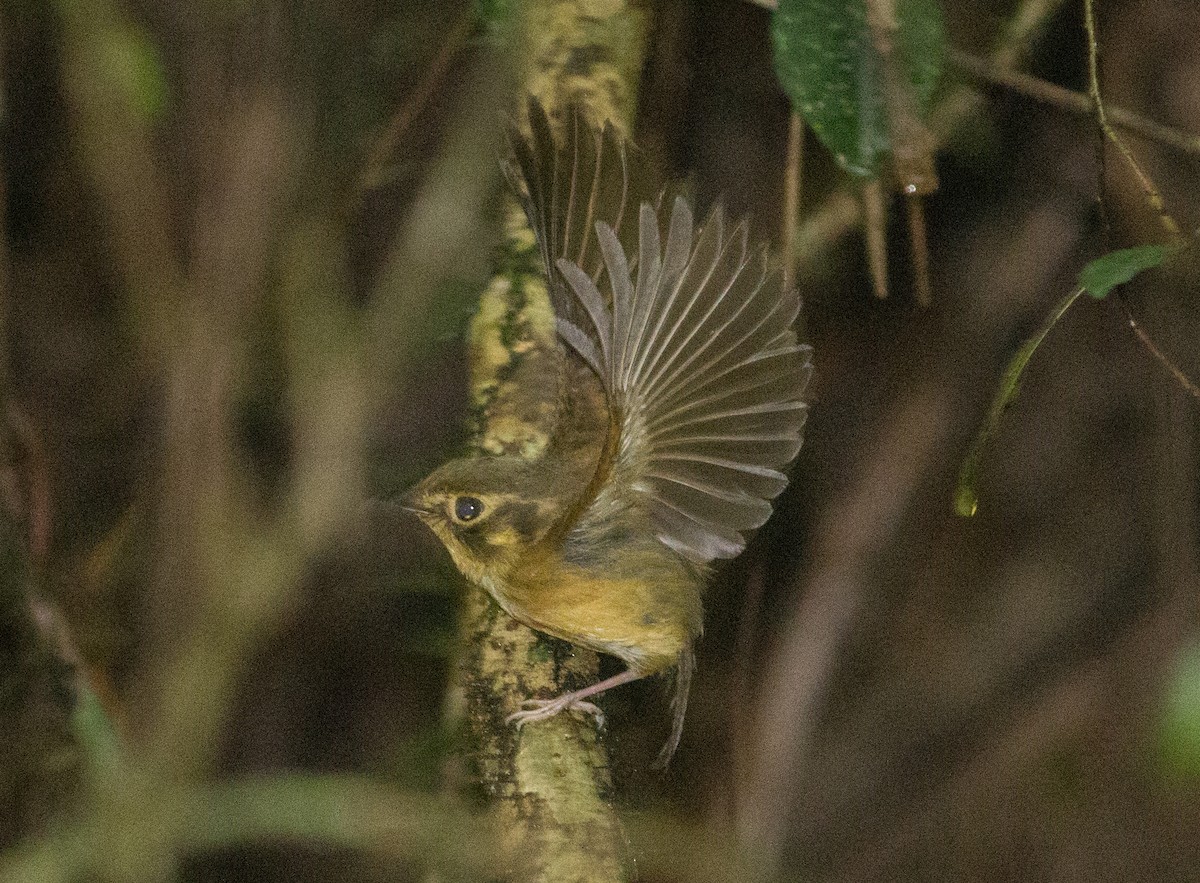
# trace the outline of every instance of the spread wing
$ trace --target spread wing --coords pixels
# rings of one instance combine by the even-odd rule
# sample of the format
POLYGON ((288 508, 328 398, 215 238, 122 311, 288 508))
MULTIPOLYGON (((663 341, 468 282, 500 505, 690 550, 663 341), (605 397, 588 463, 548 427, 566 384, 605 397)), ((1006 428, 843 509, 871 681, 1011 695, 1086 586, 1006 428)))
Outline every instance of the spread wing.
MULTIPOLYGON (((792 326, 801 305, 797 293, 783 288, 778 274, 770 270, 765 249, 749 251, 744 223, 728 231, 720 208, 697 231, 687 202, 675 199, 665 249, 661 246, 658 219, 648 204, 641 205, 636 279, 616 234, 602 222, 595 225, 612 289, 611 311, 591 276, 564 258, 557 262, 587 320, 581 325, 559 322, 564 339, 579 351, 599 375, 620 418, 620 434, 612 478, 635 489, 653 519, 660 540, 695 562, 734 557, 745 547, 744 531, 758 528, 770 515, 770 502, 788 483, 782 470, 799 452, 806 414, 802 397, 811 372, 810 348, 798 343, 792 326)), ((606 506, 605 488, 592 505, 606 506)))
POLYGON ((765 252, 749 250, 744 225, 728 231, 719 209, 698 232, 685 200, 675 200, 663 251, 657 211, 657 193, 629 146, 610 123, 596 131, 575 107, 567 110, 560 144, 540 103, 529 103, 529 135, 510 134, 513 158, 505 169, 533 229, 548 278, 561 336, 597 373, 621 419, 621 431, 610 480, 592 504, 603 511, 616 488, 628 486, 640 497, 663 542, 696 562, 737 555, 745 545, 743 532, 759 526, 771 515, 770 502, 788 482, 781 471, 799 450, 806 409, 800 399, 810 374, 809 348, 798 345, 791 327, 800 306, 797 293, 783 291, 777 276, 769 272, 765 252))
POLYGON ((578 326, 585 319, 577 312, 579 305, 557 272, 557 261, 565 258, 598 283, 605 267, 596 234, 596 223, 603 222, 611 228, 624 249, 631 251, 636 247, 638 206, 645 201, 657 202, 657 193, 634 149, 609 122, 598 130, 587 123, 578 107, 572 106, 565 110, 562 143, 557 142, 545 109, 533 99, 528 106, 529 136, 523 135, 514 125, 509 132, 512 160, 505 164, 505 173, 526 214, 540 250, 556 315, 578 326))
POLYGON ((698 231, 686 200, 674 200, 664 249, 654 208, 641 204, 635 279, 619 234, 606 222, 596 223, 597 239, 611 285, 611 302, 599 290, 596 276, 567 257, 556 260, 576 303, 559 317, 560 334, 598 373, 620 418, 620 435, 610 477, 592 505, 604 508, 618 487, 632 489, 652 518, 661 541, 695 562, 735 556, 745 547, 745 532, 763 525, 771 513, 770 501, 788 484, 783 470, 799 451, 807 409, 801 399, 811 372, 810 347, 798 343, 792 326, 801 306, 797 292, 783 289, 779 275, 771 270, 765 248, 749 250, 744 222, 728 230, 719 207, 698 231))

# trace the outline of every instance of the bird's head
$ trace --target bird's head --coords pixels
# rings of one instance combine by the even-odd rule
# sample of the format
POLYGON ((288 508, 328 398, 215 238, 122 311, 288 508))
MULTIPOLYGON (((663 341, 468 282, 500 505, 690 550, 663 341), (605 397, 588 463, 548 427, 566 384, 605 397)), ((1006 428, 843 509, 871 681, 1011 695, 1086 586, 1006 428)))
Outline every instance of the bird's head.
POLYGON ((444 544, 459 570, 472 581, 502 580, 522 555, 546 535, 563 511, 563 502, 556 490, 551 469, 541 462, 533 462, 514 457, 456 459, 443 465, 403 495, 400 505, 416 513, 444 544))

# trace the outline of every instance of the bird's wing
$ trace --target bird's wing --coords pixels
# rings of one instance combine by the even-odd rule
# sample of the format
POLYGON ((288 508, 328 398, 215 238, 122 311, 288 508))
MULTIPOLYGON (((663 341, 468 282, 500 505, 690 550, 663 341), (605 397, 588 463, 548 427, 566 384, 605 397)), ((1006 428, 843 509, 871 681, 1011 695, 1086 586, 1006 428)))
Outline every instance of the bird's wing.
POLYGON ((612 293, 607 299, 597 284, 598 276, 568 258, 558 258, 557 267, 569 285, 575 303, 559 323, 561 336, 593 366, 606 388, 621 427, 609 475, 591 506, 602 508, 614 504, 607 496, 632 492, 648 512, 662 542, 696 563, 735 556, 745 547, 744 533, 765 523, 771 512, 770 501, 788 484, 783 470, 799 451, 807 409, 801 399, 811 372, 810 347, 798 343, 793 326, 801 304, 797 292, 783 287, 763 248, 749 250, 744 222, 728 230, 719 207, 698 230, 686 200, 674 200, 664 248, 655 209, 648 202, 640 205, 636 271, 617 232, 607 222, 596 222, 596 234, 612 293))
POLYGON ((556 314, 577 327, 586 323, 578 311, 580 305, 565 285, 557 269, 557 260, 566 259, 586 273, 596 284, 608 288, 601 280, 604 263, 595 231, 597 221, 609 225, 624 249, 631 251, 636 247, 638 206, 646 200, 657 204, 658 196, 642 162, 635 156, 636 150, 609 122, 599 129, 588 124, 578 106, 570 106, 564 111, 561 142, 556 139, 546 111, 533 99, 528 106, 529 135, 512 126, 509 133, 512 157, 504 166, 509 183, 519 199, 533 231, 545 269, 556 314))

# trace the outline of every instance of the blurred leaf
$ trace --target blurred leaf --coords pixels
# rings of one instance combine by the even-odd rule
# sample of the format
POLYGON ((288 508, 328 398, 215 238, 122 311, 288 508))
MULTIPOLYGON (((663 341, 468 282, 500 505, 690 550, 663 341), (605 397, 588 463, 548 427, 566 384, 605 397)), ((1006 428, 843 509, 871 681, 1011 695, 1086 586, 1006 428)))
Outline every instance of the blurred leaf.
POLYGON ((978 506, 977 484, 980 459, 983 451, 998 428, 1003 415, 1015 400, 1019 392, 1023 373, 1034 352, 1052 328, 1083 292, 1083 288, 1076 288, 1057 305, 1039 331, 1027 340, 1010 360, 1003 373, 1000 386, 995 395, 987 417, 961 467, 954 497, 954 509, 957 514, 964 517, 971 517, 976 513, 978 506))
POLYGON ((1144 270, 1159 266, 1167 256, 1170 250, 1167 246, 1150 245, 1124 249, 1112 252, 1092 261, 1083 268, 1079 275, 1079 284, 1092 298, 1103 299, 1115 287, 1129 281, 1144 270))
POLYGON ((155 121, 161 116, 167 105, 168 91, 165 74, 156 48, 145 33, 131 27, 110 30, 100 42, 102 71, 119 90, 136 112, 148 121, 155 121))
POLYGON ((71 727, 84 757, 88 776, 102 790, 125 773, 128 767, 126 757, 113 725, 95 691, 81 679, 71 723, 71 727))
POLYGON ((52 836, 29 841, 0 855, 0 880, 65 881, 80 879, 176 879, 168 871, 177 857, 248 844, 306 841, 309 845, 367 850, 392 860, 413 860, 431 869, 427 879, 484 879, 499 861, 500 845, 489 822, 458 802, 434 795, 401 790, 361 776, 294 773, 180 787, 174 782, 146 780, 120 796, 136 798, 118 812, 103 813, 74 823, 66 820, 52 836))
POLYGON ((1200 778, 1200 642, 1184 650, 1167 686, 1159 734, 1159 750, 1161 763, 1167 773, 1175 777, 1191 779, 1200 778))
MULTIPOLYGON (((873 177, 883 156, 891 150, 884 94, 882 62, 872 43, 866 19, 866 0, 781 0, 772 25, 776 73, 793 104, 844 169, 858 177, 873 177)), ((897 54, 902 71, 912 85, 920 114, 927 112, 941 72, 945 44, 941 13, 937 0, 895 0, 898 19, 897 54)))
POLYGON ((519 8, 517 0, 473 0, 473 5, 477 17, 483 24, 488 32, 492 34, 501 33, 508 27, 513 20, 519 8))

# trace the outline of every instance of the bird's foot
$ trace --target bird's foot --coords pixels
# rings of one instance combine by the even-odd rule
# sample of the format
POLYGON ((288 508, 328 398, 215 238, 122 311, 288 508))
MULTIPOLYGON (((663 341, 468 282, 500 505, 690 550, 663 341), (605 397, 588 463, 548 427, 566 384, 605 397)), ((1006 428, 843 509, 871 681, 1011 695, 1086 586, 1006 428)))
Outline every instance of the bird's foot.
POLYGON ((566 710, 578 710, 594 716, 598 726, 604 726, 605 716, 602 710, 594 704, 577 697, 575 693, 567 693, 549 700, 529 699, 522 702, 522 709, 506 717, 506 723, 513 724, 519 729, 525 724, 548 719, 566 710))

